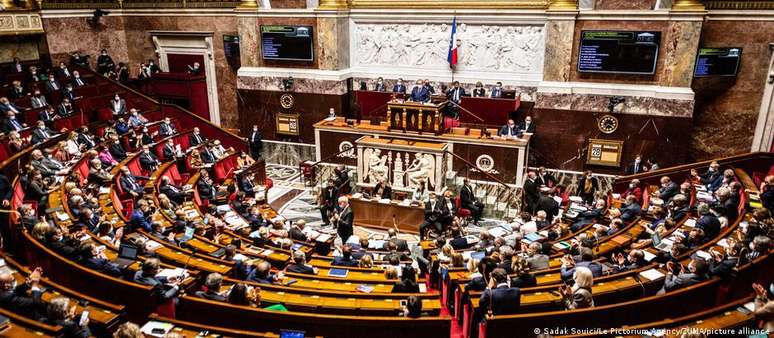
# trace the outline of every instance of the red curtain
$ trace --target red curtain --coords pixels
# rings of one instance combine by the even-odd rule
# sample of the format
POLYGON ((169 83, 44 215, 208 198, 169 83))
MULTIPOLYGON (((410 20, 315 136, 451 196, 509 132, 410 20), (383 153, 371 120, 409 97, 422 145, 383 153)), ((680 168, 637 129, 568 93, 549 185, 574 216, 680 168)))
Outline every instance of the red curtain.
POLYGON ((202 55, 175 54, 167 54, 167 59, 169 67, 169 72, 174 73, 182 72, 183 73, 188 71, 188 66, 191 65, 192 66, 194 62, 199 62, 201 70, 201 75, 205 75, 205 70, 204 59, 202 55))

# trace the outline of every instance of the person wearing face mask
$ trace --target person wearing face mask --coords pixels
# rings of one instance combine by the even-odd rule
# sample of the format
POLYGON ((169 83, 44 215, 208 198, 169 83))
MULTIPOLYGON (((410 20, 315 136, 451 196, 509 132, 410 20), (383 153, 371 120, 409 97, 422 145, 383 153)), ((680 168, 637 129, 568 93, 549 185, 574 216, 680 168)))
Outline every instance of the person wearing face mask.
POLYGON ((400 94, 405 95, 407 90, 405 84, 404 86, 403 79, 401 78, 399 78, 395 86, 393 86, 392 92, 398 94, 400 94))
POLYGON ((429 80, 430 79, 425 79, 424 82, 424 86, 430 96, 431 95, 435 93, 435 92, 434 88, 429 80))
POLYGON ((709 166, 706 172, 700 175, 696 169, 691 169, 690 173, 695 184, 701 184, 706 186, 711 185, 721 178, 720 166, 717 161, 712 161, 709 166))
POLYGON ((142 168, 148 172, 152 172, 156 170, 160 164, 158 159, 155 154, 151 153, 148 145, 144 145, 142 148, 142 152, 139 157, 139 160, 142 168))
POLYGON ((461 87, 459 81, 454 81, 453 84, 452 88, 449 89, 447 93, 447 99, 450 100, 455 103, 459 104, 461 100, 462 97, 467 95, 466 94, 464 88, 461 87))
POLYGON ((599 183, 596 177, 593 177, 592 171, 587 170, 584 175, 578 182, 578 194, 583 200, 586 204, 591 204, 594 198, 595 193, 599 188, 599 183))
POLYGON ((483 85, 481 81, 477 82, 475 87, 473 91, 472 92, 472 96, 475 97, 486 97, 486 90, 485 90, 483 85))
POLYGON ((100 54, 97 60, 97 70, 100 74, 104 74, 113 69, 115 65, 112 59, 109 55, 106 49, 102 49, 100 54))
POLYGON ((167 116, 159 126, 159 134, 163 137, 168 137, 173 135, 177 133, 177 131, 175 125, 171 123, 171 119, 167 116))
POLYGON ((194 62, 192 66, 188 66, 188 73, 192 75, 199 75, 200 71, 201 73, 200 65, 198 62, 194 62))
POLYGON ((79 87, 86 86, 87 84, 81 77, 78 71, 73 71, 73 78, 71 82, 72 82, 73 87, 79 87))
POLYGON ((675 183, 667 176, 663 176, 660 180, 661 186, 656 195, 659 198, 663 201, 665 205, 677 194, 679 190, 679 186, 675 183))
POLYGON ((79 96, 76 96, 74 91, 74 87, 71 83, 67 83, 62 89, 62 94, 63 98, 66 98, 71 101, 75 101, 78 97, 79 96))
POLYGON ((429 100, 429 94, 426 89, 422 80, 421 79, 416 81, 416 85, 412 90, 410 97, 411 100, 415 102, 428 102, 429 100))
POLYGON ((122 98, 117 94, 116 94, 110 103, 111 107, 111 110, 114 117, 114 119, 126 113, 126 103, 124 99, 122 98))
POLYGON ((490 98, 501 98, 503 93, 502 92, 502 82, 500 82, 498 81, 495 86, 491 89, 490 94, 490 98))
POLYGON ((61 117, 65 117, 71 115, 75 113, 74 108, 72 104, 70 99, 66 98, 64 98, 58 107, 58 115, 61 117))
POLYGON ((143 127, 140 137, 142 146, 143 145, 149 145, 153 143, 154 143, 154 138, 157 134, 157 132, 150 133, 147 127, 143 127))
POLYGON ((60 62, 57 71, 57 76, 61 78, 69 78, 72 74, 65 63, 64 62, 60 62))
POLYGON ((376 91, 381 92, 385 92, 386 90, 386 88, 383 82, 383 78, 381 77, 380 76, 377 80, 373 90, 376 91))
POLYGON ((43 270, 37 266, 26 279, 24 283, 17 284, 16 280, 10 272, 6 272, 0 273, 0 307, 14 313, 22 315, 29 318, 40 318, 45 312, 46 304, 41 298, 43 292, 40 281, 43 270))
POLYGON ((194 127, 194 128, 193 132, 189 135, 189 145, 193 147, 193 146, 197 146, 203 143, 208 140, 202 135, 201 135, 200 131, 198 127, 194 127))
POLYGON ((706 261, 699 257, 694 257, 690 262, 687 269, 681 265, 671 261, 666 263, 667 271, 663 287, 659 293, 660 294, 675 290, 699 283, 707 279, 708 265, 706 261))
POLYGON ((519 128, 522 132, 527 133, 534 134, 536 129, 535 124, 532 123, 532 117, 530 116, 526 116, 523 122, 519 124, 519 128))
POLYGON ((40 108, 48 105, 48 103, 46 97, 40 92, 41 91, 36 89, 33 94, 33 95, 30 99, 31 104, 33 108, 40 108))
POLYGON ((130 116, 128 120, 130 127, 139 127, 147 123, 149 121, 136 109, 131 107, 130 112, 130 116))
POLYGON ((35 129, 32 133, 31 140, 31 144, 37 144, 43 142, 56 135, 56 133, 48 128, 43 120, 39 120, 35 129))
POLYGON ((430 192, 428 201, 425 202, 424 211, 424 220, 419 227, 419 232, 421 240, 427 237, 426 233, 426 229, 431 226, 430 230, 435 230, 440 235, 443 231, 443 224, 441 221, 441 217, 443 212, 443 208, 442 204, 438 202, 436 194, 434 192, 430 192))
POLYGON ((642 159, 641 155, 637 154, 635 157, 634 161, 626 168, 626 174, 629 175, 637 174, 645 171, 643 166, 642 159))
POLYGON ((502 139, 511 138, 519 138, 521 135, 521 131, 516 125, 514 119, 508 119, 507 124, 500 128, 498 132, 498 136, 502 139))
POLYGON ((10 102, 7 97, 0 97, 0 112, 4 113, 11 112, 18 114, 25 109, 22 108, 10 102))
POLYGON ((250 151, 250 155, 255 159, 261 158, 262 148, 263 147, 262 140, 262 136, 259 130, 257 125, 253 125, 251 134, 248 139, 250 151))
POLYGON ((10 133, 12 130, 17 132, 28 126, 16 119, 16 115, 14 112, 9 110, 6 114, 6 118, 3 122, 2 127, 2 131, 5 133, 10 133))

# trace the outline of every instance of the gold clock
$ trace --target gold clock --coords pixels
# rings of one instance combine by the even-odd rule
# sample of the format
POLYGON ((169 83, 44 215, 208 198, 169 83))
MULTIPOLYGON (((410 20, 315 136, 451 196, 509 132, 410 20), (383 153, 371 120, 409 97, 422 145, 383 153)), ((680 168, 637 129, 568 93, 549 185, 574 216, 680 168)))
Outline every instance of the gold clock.
POLYGON ((280 103, 283 108, 285 109, 289 109, 293 107, 294 103, 294 98, 292 94, 286 93, 280 96, 280 103))
POLYGON ((619 121, 616 117, 612 115, 607 114, 603 116, 598 120, 598 129, 602 132, 606 134, 610 134, 614 132, 618 129, 619 125, 619 121))

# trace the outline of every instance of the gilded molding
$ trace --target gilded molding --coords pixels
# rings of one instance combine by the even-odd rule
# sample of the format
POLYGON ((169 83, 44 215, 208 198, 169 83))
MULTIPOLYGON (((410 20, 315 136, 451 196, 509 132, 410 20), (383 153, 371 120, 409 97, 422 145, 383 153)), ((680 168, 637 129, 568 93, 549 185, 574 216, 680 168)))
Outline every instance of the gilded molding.
POLYGON ((705 6, 701 2, 697 0, 674 0, 671 10, 676 11, 701 11, 705 10, 705 6))
POLYGON ((577 10, 577 0, 551 0, 550 4, 548 8, 550 10, 577 10))
POLYGON ((18 13, 10 12, 3 12, 0 16, 0 35, 4 36, 13 35, 19 35, 38 34, 44 32, 39 14, 27 12, 18 13))
POLYGON ((320 0, 318 8, 323 9, 344 9, 349 8, 351 4, 351 0, 320 0))
MULTIPOLYGON (((548 7, 548 0, 490 0, 486 1, 474 0, 377 0, 351 0, 351 7, 357 9, 379 8, 398 9, 544 9, 548 7)), ((342 2, 345 0, 321 0, 320 8, 324 2, 342 2)), ((576 1, 564 0, 571 2, 576 1)))
POLYGON ((711 0, 703 2, 707 10, 774 10, 774 1, 768 0, 749 1, 743 0, 711 0))

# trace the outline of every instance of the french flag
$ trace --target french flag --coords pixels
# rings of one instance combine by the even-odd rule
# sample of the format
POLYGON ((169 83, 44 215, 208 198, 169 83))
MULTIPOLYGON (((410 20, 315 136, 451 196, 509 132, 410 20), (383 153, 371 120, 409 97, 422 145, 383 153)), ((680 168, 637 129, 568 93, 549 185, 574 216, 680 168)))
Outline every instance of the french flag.
POLYGON ((447 59, 450 67, 453 69, 458 62, 458 53, 456 41, 457 41, 457 32, 456 15, 453 19, 452 26, 450 41, 447 59))

